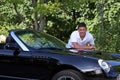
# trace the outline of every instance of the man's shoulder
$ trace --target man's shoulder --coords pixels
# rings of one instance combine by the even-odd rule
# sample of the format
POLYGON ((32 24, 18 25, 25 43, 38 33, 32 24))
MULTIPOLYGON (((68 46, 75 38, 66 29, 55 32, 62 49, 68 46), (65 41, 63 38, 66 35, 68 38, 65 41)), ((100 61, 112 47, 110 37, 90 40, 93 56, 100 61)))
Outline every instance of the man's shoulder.
POLYGON ((89 32, 86 32, 87 36, 92 37, 94 36, 89 32))
POLYGON ((77 34, 79 32, 76 30, 71 33, 74 34, 72 33, 77 34))
POLYGON ((77 29, 75 32, 74 30, 71 34, 71 36, 75 36, 74 37, 79 35, 77 29))

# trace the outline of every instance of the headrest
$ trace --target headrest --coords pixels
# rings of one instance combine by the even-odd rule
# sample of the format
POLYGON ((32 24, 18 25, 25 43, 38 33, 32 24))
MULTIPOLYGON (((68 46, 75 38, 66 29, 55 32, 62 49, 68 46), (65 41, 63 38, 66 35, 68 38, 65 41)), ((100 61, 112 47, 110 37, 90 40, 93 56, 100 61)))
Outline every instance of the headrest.
POLYGON ((14 43, 15 42, 13 38, 10 36, 9 35, 6 39, 6 43, 14 43))

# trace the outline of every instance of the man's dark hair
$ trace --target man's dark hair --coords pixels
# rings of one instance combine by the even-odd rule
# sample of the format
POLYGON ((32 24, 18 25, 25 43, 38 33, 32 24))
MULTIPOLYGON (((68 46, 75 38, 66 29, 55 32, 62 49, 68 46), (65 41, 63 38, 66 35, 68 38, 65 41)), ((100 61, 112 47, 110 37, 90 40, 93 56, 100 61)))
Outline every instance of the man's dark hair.
POLYGON ((80 22, 79 24, 78 22, 78 29, 79 27, 83 27, 87 28, 85 23, 84 22, 80 22))

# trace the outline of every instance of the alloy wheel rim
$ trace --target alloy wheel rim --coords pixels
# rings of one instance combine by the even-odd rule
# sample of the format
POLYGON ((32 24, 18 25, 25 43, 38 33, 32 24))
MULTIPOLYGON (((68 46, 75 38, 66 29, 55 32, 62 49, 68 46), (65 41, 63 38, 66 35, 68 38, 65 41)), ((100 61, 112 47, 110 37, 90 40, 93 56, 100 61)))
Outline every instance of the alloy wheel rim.
POLYGON ((75 80, 73 77, 69 76, 62 76, 57 79, 58 80, 75 80))

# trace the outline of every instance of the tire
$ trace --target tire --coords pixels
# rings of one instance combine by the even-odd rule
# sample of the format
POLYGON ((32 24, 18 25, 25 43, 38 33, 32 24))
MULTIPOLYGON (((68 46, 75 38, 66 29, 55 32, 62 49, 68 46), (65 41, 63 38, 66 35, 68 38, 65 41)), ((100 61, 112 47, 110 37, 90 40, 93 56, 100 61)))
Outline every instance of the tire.
POLYGON ((81 73, 74 70, 69 70, 71 69, 67 70, 64 70, 59 72, 53 76, 52 80, 84 80, 82 74, 81 73))

